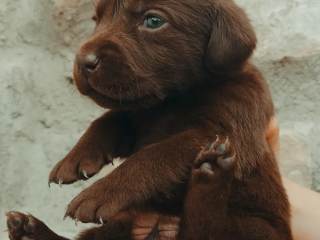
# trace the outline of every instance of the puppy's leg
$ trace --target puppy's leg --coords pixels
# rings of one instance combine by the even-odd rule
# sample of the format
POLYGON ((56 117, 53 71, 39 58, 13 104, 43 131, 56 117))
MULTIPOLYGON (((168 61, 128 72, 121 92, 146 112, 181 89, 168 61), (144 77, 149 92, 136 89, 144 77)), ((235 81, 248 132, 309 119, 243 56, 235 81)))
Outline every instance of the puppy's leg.
POLYGON ((125 157, 131 154, 134 139, 134 134, 130 126, 130 121, 124 113, 113 112, 109 112, 93 122, 89 128, 76 145, 63 160, 60 161, 52 170, 49 177, 49 184, 52 182, 59 184, 70 184, 80 179, 85 180, 99 172, 104 165, 112 162, 115 157, 125 157))
MULTIPOLYGON (((273 221, 276 225, 271 227, 268 217, 260 218, 258 212, 251 213, 244 211, 240 208, 236 209, 237 215, 229 207, 229 198, 234 177, 237 166, 237 156, 234 152, 229 140, 226 138, 222 140, 218 139, 209 145, 201 151, 196 159, 190 178, 188 191, 184 207, 184 214, 181 222, 178 240, 218 239, 237 240, 245 240, 249 239, 256 240, 266 239, 275 240, 292 240, 290 230, 279 220, 273 221)), ((242 201, 248 201, 246 198, 242 201)))
MULTIPOLYGON (((9 212, 7 215, 7 223, 9 238, 11 240, 70 240, 60 236, 55 233, 49 228, 43 222, 31 215, 27 215, 17 212, 9 212)), ((109 239, 118 240, 131 240, 132 232, 133 216, 128 212, 120 212, 110 219, 105 225, 88 229, 82 232, 75 240, 105 240, 109 239)))
POLYGON ((202 132, 199 130, 190 130, 173 136, 159 143, 151 145, 142 149, 130 157, 116 169, 107 176, 99 180, 90 187, 86 189, 69 204, 66 214, 72 218, 84 222, 99 222, 101 217, 102 221, 107 221, 112 215, 133 205, 138 206, 159 195, 160 192, 163 197, 170 199, 176 196, 177 191, 181 188, 181 184, 187 181, 194 159, 204 143, 207 132, 202 132))
POLYGON ((188 191, 184 207, 184 213, 179 232, 178 239, 185 240, 190 239, 226 239, 231 240, 230 235, 222 235, 227 230, 226 234, 230 233, 232 223, 230 221, 228 217, 228 200, 231 190, 230 186, 237 166, 237 159, 235 154, 233 153, 228 138, 223 141, 217 140, 206 147, 198 154, 190 178, 188 191))
POLYGON ((56 234, 51 230, 41 221, 31 215, 27 215, 17 212, 8 212, 7 215, 7 224, 9 236, 10 240, 69 240, 56 234))

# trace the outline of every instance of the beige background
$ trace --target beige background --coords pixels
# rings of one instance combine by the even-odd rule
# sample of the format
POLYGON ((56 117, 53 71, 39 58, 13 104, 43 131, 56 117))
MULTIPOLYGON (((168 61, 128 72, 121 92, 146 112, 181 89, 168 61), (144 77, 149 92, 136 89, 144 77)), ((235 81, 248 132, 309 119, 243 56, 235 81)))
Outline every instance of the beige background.
MULTIPOLYGON (((92 183, 96 178, 85 184, 79 183, 61 188, 57 186, 47 187, 47 178, 51 169, 72 147, 88 126, 90 122, 103 113, 102 109, 80 95, 64 78, 72 75, 72 64, 76 47, 92 32, 93 24, 90 20, 94 7, 91 0, 50 0, 46 1, 32 0, 0 0, 0 7, 0 177, 0 239, 7 239, 4 212, 10 210, 14 210, 32 213, 43 220, 56 231, 70 237, 74 236, 84 225, 76 227, 71 220, 61 221, 67 204, 83 189, 92 183)), ((263 71, 270 84, 277 110, 277 116, 281 125, 281 167, 283 174, 302 185, 320 191, 320 51, 320 0, 237 0, 247 11, 257 31, 259 39, 259 46, 254 59, 263 71)))

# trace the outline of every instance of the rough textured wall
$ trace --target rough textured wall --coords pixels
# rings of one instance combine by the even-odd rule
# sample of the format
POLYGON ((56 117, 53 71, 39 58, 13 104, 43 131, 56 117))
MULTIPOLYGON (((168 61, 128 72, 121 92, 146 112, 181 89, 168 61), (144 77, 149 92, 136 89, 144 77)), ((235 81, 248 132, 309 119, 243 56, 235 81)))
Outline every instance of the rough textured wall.
MULTIPOLYGON (((6 239, 4 214, 8 209, 32 213, 43 220, 57 232, 72 237, 84 226, 80 224, 77 229, 71 220, 61 221, 67 204, 83 189, 94 181, 98 176, 86 183, 81 182, 70 186, 47 188, 47 178, 51 169, 73 146, 88 126, 90 122, 103 113, 101 109, 75 91, 74 86, 69 86, 65 78, 72 75, 72 69, 74 54, 80 42, 90 34, 94 24, 90 21, 94 7, 91 0, 51 0, 47 1, 29 0, 0 0, 0 7, 0 172, 0 216, 4 216, 0 222, 0 239, 6 239)), ((254 58, 255 63, 261 68, 270 84, 281 127, 281 167, 283 174, 300 184, 320 191, 320 94, 320 33, 318 29, 320 5, 319 0, 237 0, 247 11, 257 31, 259 39, 259 46, 254 58)))

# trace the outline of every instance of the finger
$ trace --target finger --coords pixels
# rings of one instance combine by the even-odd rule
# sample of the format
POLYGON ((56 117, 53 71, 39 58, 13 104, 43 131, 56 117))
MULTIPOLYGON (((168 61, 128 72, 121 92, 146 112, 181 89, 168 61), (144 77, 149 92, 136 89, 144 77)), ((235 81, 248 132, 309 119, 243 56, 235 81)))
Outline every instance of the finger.
POLYGON ((160 214, 155 212, 139 212, 138 214, 137 212, 134 220, 133 227, 135 229, 141 229, 148 228, 152 229, 159 220, 160 216, 160 214))
POLYGON ((178 231, 159 231, 159 235, 162 240, 162 238, 165 239, 176 239, 176 238, 178 231))
POLYGON ((145 228, 136 228, 132 230, 132 235, 135 236, 145 236, 147 237, 150 232, 151 232, 153 228, 149 228, 147 227, 145 228))
POLYGON ((145 240, 148 236, 150 234, 144 234, 140 235, 135 235, 131 236, 133 237, 133 240, 145 240))
POLYGON ((161 231, 176 231, 179 227, 179 221, 175 222, 171 222, 163 224, 159 224, 158 228, 160 232, 161 231))
MULTIPOLYGON (((159 236, 164 239, 176 239, 177 233, 178 233, 178 229, 177 226, 173 227, 174 226, 169 226, 167 230, 159 231, 159 236), (173 230, 170 230, 171 229, 173 230)), ((134 229, 132 232, 132 236, 134 240, 145 240, 148 236, 152 230, 153 229, 147 228, 143 228, 145 229, 140 228, 142 229, 134 229)))
POLYGON ((24 236, 20 239, 23 240, 35 240, 32 238, 30 238, 26 236, 24 236))
POLYGON ((270 148, 272 149, 276 157, 277 161, 279 161, 279 156, 280 144, 279 133, 280 131, 279 124, 276 118, 274 117, 273 117, 270 122, 265 132, 266 139, 270 148))

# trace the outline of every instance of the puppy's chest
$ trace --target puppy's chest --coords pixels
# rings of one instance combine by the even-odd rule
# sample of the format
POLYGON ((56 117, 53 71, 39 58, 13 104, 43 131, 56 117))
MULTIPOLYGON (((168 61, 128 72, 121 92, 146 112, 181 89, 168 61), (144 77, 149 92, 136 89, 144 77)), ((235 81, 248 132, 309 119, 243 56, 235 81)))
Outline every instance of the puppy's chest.
POLYGON ((141 148, 155 143, 159 143, 181 132, 185 131, 190 123, 190 117, 185 114, 183 110, 178 110, 174 112, 152 112, 144 114, 136 119, 136 127, 137 131, 136 148, 137 150, 141 148))
POLYGON ((137 148, 141 148, 152 144, 161 142, 170 137, 182 131, 183 131, 183 127, 178 125, 179 119, 179 117, 175 118, 167 119, 150 119, 150 118, 145 121, 140 122, 138 130, 137 139, 137 148))

